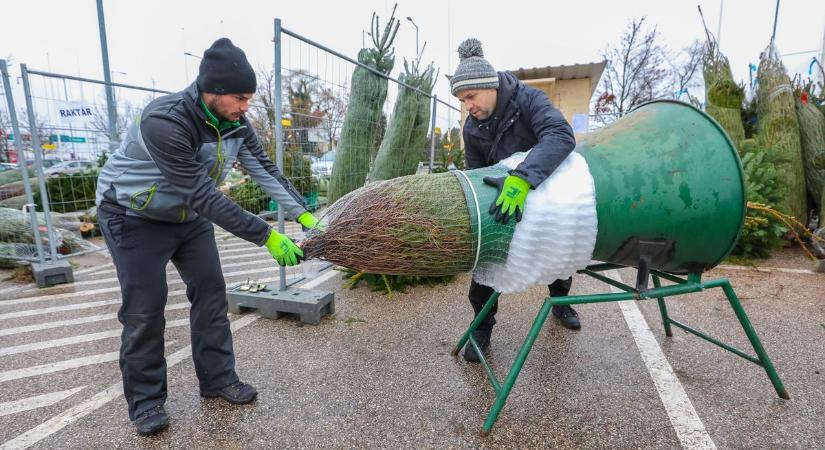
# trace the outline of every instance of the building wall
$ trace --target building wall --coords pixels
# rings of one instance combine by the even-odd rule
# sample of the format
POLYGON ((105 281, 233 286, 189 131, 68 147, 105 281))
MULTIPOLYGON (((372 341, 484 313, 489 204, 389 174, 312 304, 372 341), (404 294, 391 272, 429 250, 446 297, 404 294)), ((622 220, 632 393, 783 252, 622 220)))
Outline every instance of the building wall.
MULTIPOLYGON (((551 101, 562 113, 566 120, 572 124, 574 115, 579 114, 589 115, 589 111, 591 92, 591 78, 560 80, 550 78, 539 80, 528 80, 523 81, 530 86, 543 91, 551 101)), ((462 128, 468 114, 463 105, 461 107, 461 118, 462 128)))

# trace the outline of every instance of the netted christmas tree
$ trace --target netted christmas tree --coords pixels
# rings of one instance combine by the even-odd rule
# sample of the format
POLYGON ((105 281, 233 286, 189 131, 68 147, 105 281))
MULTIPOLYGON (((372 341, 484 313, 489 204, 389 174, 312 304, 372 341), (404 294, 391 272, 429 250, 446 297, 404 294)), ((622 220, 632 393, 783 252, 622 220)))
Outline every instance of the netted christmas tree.
POLYGON ((732 139, 738 149, 745 138, 745 132, 741 116, 741 108, 745 90, 734 81, 728 59, 719 50, 718 45, 712 35, 708 32, 703 59, 703 74, 705 82, 706 102, 706 112, 716 119, 732 139))
POLYGON ((421 156, 421 150, 426 140, 429 123, 431 102, 427 94, 431 94, 436 73, 432 64, 425 68, 423 72, 419 69, 420 58, 411 64, 404 63, 405 72, 398 78, 409 86, 420 90, 420 92, 402 85, 399 88, 399 92, 387 130, 376 157, 368 181, 379 181, 415 173, 421 156))
POLYGON ((806 184, 809 193, 820 218, 820 228, 824 220, 823 213, 825 209, 825 172, 825 115, 809 100, 813 97, 810 93, 811 85, 798 89, 795 96, 795 102, 799 123, 804 162, 806 184))
POLYGON ((364 184, 369 170, 371 160, 376 152, 376 136, 388 90, 388 79, 380 74, 388 75, 394 66, 394 52, 392 45, 400 23, 394 17, 395 7, 391 16, 383 31, 379 30, 379 18, 373 13, 371 36, 374 48, 361 48, 358 55, 358 61, 366 66, 373 68, 377 73, 360 66, 356 67, 352 76, 350 98, 337 149, 335 164, 335 169, 332 174, 328 191, 329 201, 333 202, 364 184))
POLYGON ((799 127, 791 83, 775 45, 772 41, 761 57, 758 72, 758 87, 757 91, 758 107, 758 143, 763 148, 778 151, 783 162, 777 167, 780 177, 785 184, 786 190, 782 200, 777 206, 779 210, 793 216, 801 222, 806 222, 806 190, 799 127))

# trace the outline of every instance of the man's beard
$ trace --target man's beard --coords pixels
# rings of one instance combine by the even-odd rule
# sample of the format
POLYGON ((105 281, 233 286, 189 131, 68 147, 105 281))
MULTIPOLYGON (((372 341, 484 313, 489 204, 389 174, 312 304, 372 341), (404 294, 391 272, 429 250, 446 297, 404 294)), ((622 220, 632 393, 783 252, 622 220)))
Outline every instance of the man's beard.
POLYGON ((237 119, 233 119, 225 116, 219 112, 218 105, 218 99, 216 98, 210 102, 209 101, 207 105, 210 111, 221 121, 229 122, 240 121, 244 116, 242 112, 237 119))

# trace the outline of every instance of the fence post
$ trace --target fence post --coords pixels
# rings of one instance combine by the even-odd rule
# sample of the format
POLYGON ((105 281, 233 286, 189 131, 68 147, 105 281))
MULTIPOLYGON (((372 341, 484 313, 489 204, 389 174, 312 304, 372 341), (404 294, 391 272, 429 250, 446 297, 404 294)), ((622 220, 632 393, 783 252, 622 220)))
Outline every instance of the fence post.
POLYGON ((438 100, 437 99, 437 95, 434 94, 432 98, 431 130, 431 145, 430 152, 429 169, 428 173, 432 173, 433 169, 435 153, 435 141, 436 143, 435 131, 436 117, 438 100))
POLYGON ((2 72, 2 79, 8 106, 10 119, 12 124, 12 131, 15 137, 14 143, 17 154, 19 168, 24 186, 27 204, 25 206, 30 215, 33 236, 37 250, 38 262, 41 264, 45 263, 42 245, 42 241, 40 236, 33 196, 28 175, 28 171, 26 158, 22 143, 22 135, 20 130, 9 80, 8 68, 6 60, 0 59, 0 72, 2 72))
POLYGON ((109 126, 109 154, 113 153, 117 149, 119 138, 117 131, 117 113, 114 95, 114 88, 112 84, 111 70, 109 65, 108 48, 103 7, 102 0, 96 0, 100 41, 102 56, 108 116, 109 126))
POLYGON ((35 114, 33 104, 28 72, 26 64, 21 64, 21 71, 23 82, 28 117, 33 151, 35 158, 35 169, 37 174, 42 206, 48 234, 50 255, 50 264, 57 261, 57 255, 55 235, 52 223, 48 195, 42 164, 40 153, 41 145, 38 133, 35 114))
MULTIPOLYGON (((274 74, 275 104, 275 131, 276 161, 277 167, 284 174, 283 149, 282 104, 282 93, 281 54, 282 47, 281 34, 281 20, 277 17, 274 21, 274 65, 273 70, 274 74)), ((284 208, 279 206, 277 214, 278 226, 278 232, 285 233, 284 218, 284 208)), ((279 289, 282 291, 286 290, 286 270, 284 266, 279 266, 279 289)))

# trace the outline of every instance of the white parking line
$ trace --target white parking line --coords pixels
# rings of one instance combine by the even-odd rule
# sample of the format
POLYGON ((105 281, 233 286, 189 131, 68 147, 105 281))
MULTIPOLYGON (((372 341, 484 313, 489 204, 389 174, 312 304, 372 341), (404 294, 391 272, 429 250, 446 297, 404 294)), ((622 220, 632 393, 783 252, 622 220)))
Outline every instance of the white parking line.
MULTIPOLYGON (((0 445, 0 450, 25 449, 35 444, 107 404, 111 401, 121 396, 123 391, 122 382, 117 382, 95 395, 89 400, 73 407, 37 426, 0 445)), ((167 359, 167 370, 175 365, 191 356, 191 344, 171 354, 167 359)), ((248 314, 230 324, 232 331, 235 332, 257 320, 260 316, 253 314, 248 314)))
MULTIPOLYGON (((55 300, 79 297, 85 297, 98 294, 120 292, 120 285, 113 287, 103 288, 84 291, 72 292, 48 295, 40 295, 4 301, 0 302, 0 306, 6 306, 32 303, 55 300)), ((277 272, 277 265, 271 265, 260 268, 226 273, 223 274, 225 278, 230 277, 246 275, 272 273, 277 272)), ((179 278, 168 281, 168 286, 181 284, 184 282, 179 278)))
MULTIPOLYGON (((619 306, 652 379, 672 425, 684 449, 716 449, 715 445, 682 386, 665 357, 660 347, 642 314, 634 301, 621 301, 619 306)), ((623 282, 617 270, 604 271, 607 277, 623 282)), ((612 292, 624 292, 616 287, 610 286, 612 292)))
POLYGON ((19 379, 25 378, 77 368, 89 365, 99 364, 118 360, 119 356, 119 351, 105 353, 82 357, 52 363, 0 372, 0 382, 4 382, 19 379))
MULTIPOLYGON (((0 356, 3 356, 47 349, 57 347, 95 341, 120 336, 122 332, 121 328, 118 329, 80 335, 69 337, 31 343, 15 346, 0 348, 0 356)), ((176 327, 189 325, 189 318, 171 321, 166 324, 166 329, 176 327)))
MULTIPOLYGON (((66 326, 82 324, 113 319, 117 319, 117 313, 103 314, 59 321, 48 322, 12 328, 8 328, 0 329, 0 336, 4 336, 30 332, 38 331, 66 326)), ((181 309, 189 307, 189 302, 168 304, 165 309, 167 311, 181 309)))
POLYGON ((80 303, 60 306, 28 310, 19 311, 8 313, 0 314, 0 320, 4 320, 45 314, 83 309, 120 304, 122 300, 118 299, 114 299, 112 300, 108 300, 80 303))
MULTIPOLYGON (((47 295, 49 290, 59 290, 60 288, 85 286, 108 283, 117 283, 118 279, 115 277, 109 277, 107 278, 93 279, 75 282, 70 285, 59 285, 49 288, 36 288, 25 292, 37 292, 39 297, 47 295)), ((222 269, 246 266, 256 264, 265 264, 266 262, 259 259, 252 259, 244 261, 221 265, 222 269)), ((177 270, 174 268, 166 271, 167 275, 173 277, 167 281, 175 281, 180 280, 177 270)), ((14 304, 14 300, 10 300, 12 301, 0 303, 0 305, 7 304, 14 304)), ((233 259, 239 259, 246 255, 243 255, 233 259)), ((106 272, 115 273, 114 269, 106 272)), ((227 274, 224 276, 231 276, 231 274, 227 274)))
MULTIPOLYGON (((79 303, 68 305, 19 311, 0 314, 0 320, 4 320, 14 318, 26 317, 50 313, 92 308, 103 306, 108 306, 121 303, 121 299, 112 299, 108 300, 79 303)), ((186 289, 181 289, 168 292, 167 297, 186 294, 186 289)), ((258 282, 267 283, 279 280, 279 277, 270 277, 257 279, 258 282)), ((262 273, 261 271, 253 270, 241 271, 233 273, 235 275, 262 273)), ((241 283, 240 279, 227 284, 231 285, 233 283, 241 283)), ((78 295, 84 294, 79 291, 78 295)), ((271 273, 268 269, 266 272, 271 273)))
POLYGON ((63 400, 85 388, 85 386, 62 391, 39 395, 10 402, 0 403, 0 417, 52 405, 63 400))
POLYGON ((302 289, 312 289, 323 283, 336 275, 341 275, 341 273, 335 270, 330 270, 326 273, 322 274, 315 278, 305 283, 298 287, 302 289))
MULTIPOLYGON (((221 256, 222 268, 231 267, 231 264, 223 264, 224 262, 234 260, 247 259, 246 263, 249 264, 256 262, 262 263, 271 262, 271 257, 267 254, 256 254, 252 255, 248 254, 241 254, 243 255, 225 256, 221 256)), ((111 273, 113 274, 117 271, 113 267, 108 270, 102 270, 90 275, 101 275, 111 273)), ((174 269, 167 270, 167 274, 174 274, 178 272, 174 269)), ((88 281, 97 281, 95 280, 85 280, 88 281)), ((110 279, 116 279, 115 277, 110 279)))
MULTIPOLYGON (((11 370, 0 372, 0 383, 13 380, 32 377, 92 365, 115 361, 119 359, 119 351, 105 353, 82 357, 19 369, 11 370)), ((169 346, 175 343, 174 339, 164 343, 165 346, 169 346)))

